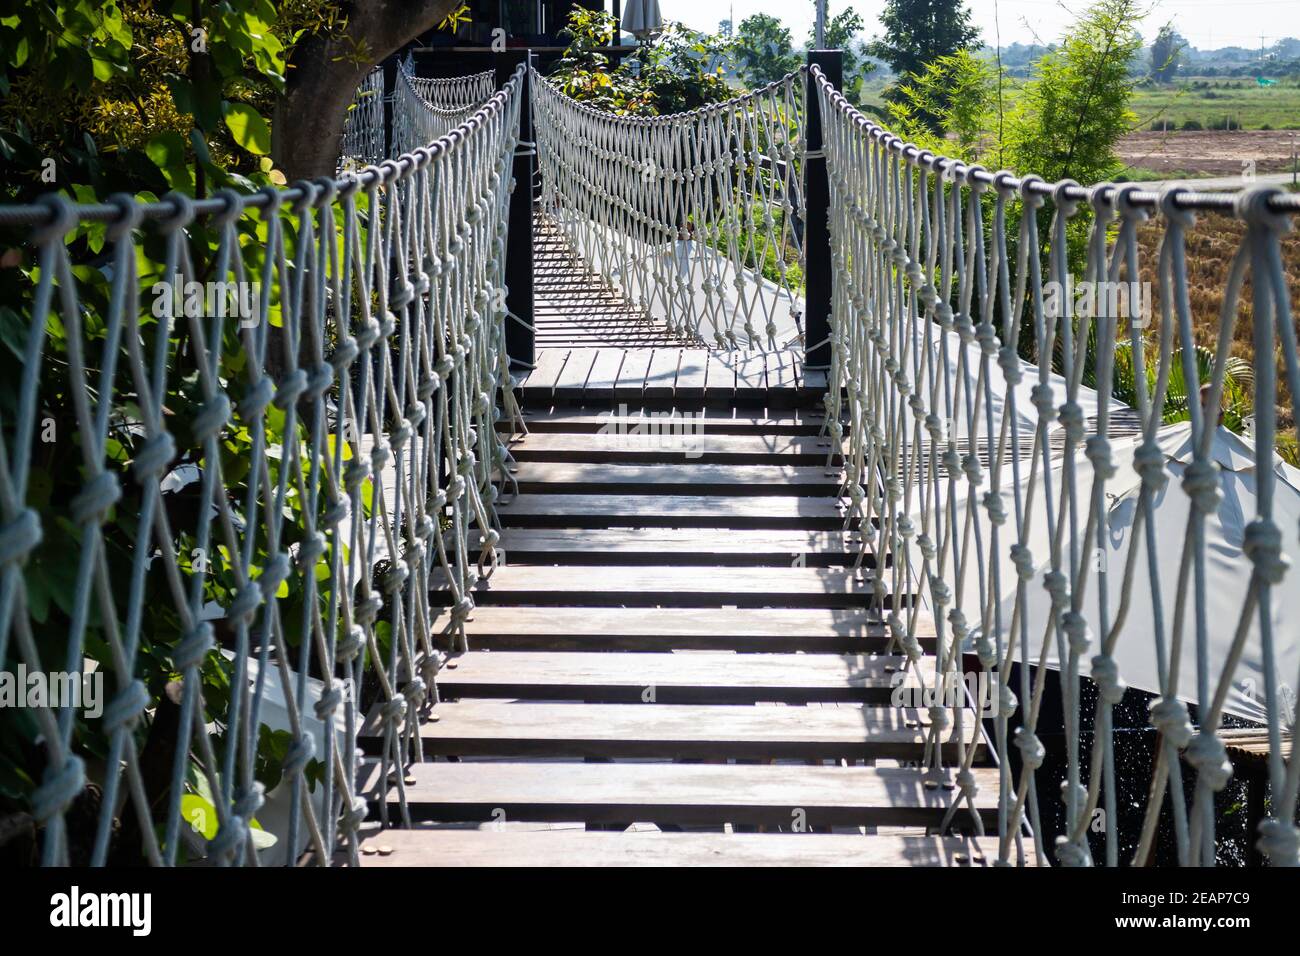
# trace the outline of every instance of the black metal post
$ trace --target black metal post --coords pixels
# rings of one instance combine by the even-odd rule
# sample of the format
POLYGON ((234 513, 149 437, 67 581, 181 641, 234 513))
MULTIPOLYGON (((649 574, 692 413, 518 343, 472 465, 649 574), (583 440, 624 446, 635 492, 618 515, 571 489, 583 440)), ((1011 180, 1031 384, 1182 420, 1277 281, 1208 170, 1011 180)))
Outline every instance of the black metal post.
MULTIPOLYGON (((829 222, 830 191, 825 158, 820 155, 823 145, 822 118, 815 80, 810 76, 808 80, 808 94, 805 102, 807 157, 804 168, 806 216, 804 239, 805 261, 805 366, 809 368, 830 368, 832 353, 829 340, 832 293, 832 273, 829 222)), ((838 50, 812 50, 807 53, 808 66, 817 65, 836 90, 842 86, 842 53, 838 50)))
MULTIPOLYGON (((512 362, 528 368, 534 364, 534 291, 533 256, 534 159, 535 151, 531 110, 531 86, 529 74, 525 71, 521 93, 519 145, 515 154, 513 169, 515 186, 510 199, 505 271, 507 319, 505 327, 507 352, 512 362)), ((508 49, 495 55, 495 70, 498 89, 507 82, 519 64, 532 62, 531 50, 508 49)))
POLYGON ((393 127, 394 113, 394 102, 399 64, 398 54, 394 53, 383 62, 383 92, 382 96, 383 112, 384 144, 383 158, 395 158, 397 154, 395 146, 395 135, 393 127))

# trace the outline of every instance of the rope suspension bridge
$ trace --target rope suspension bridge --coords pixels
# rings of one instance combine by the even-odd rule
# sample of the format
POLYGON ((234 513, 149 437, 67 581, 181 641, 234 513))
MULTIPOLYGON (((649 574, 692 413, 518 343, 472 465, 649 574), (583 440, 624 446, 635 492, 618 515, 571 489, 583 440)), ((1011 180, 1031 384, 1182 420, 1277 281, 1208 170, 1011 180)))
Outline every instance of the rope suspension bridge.
POLYGON ((1227 195, 1060 182, 981 169, 910 146, 858 113, 837 90, 831 61, 822 60, 767 87, 690 113, 644 119, 607 115, 575 101, 530 67, 436 81, 399 66, 391 107, 396 157, 383 158, 383 75, 368 78, 349 117, 339 176, 255 192, 75 203, 62 196, 0 211, 0 223, 26 226, 37 270, 16 407, 4 409, 0 472, 0 659, 81 676, 92 653, 108 683, 103 754, 82 748, 76 706, 40 705, 31 804, 43 864, 107 864, 137 853, 151 864, 639 864, 1111 865, 1149 862, 1165 818, 1181 865, 1215 865, 1217 795, 1233 778, 1222 726, 1244 709, 1267 739, 1268 810, 1251 839, 1272 866, 1300 863, 1300 767, 1288 754, 1300 651, 1278 631, 1299 530, 1285 490, 1300 485, 1275 455, 1279 405, 1300 421, 1296 328, 1279 247, 1300 202, 1268 188, 1227 195), (1171 380, 1198 381, 1186 251, 1200 215, 1230 216, 1245 226, 1224 290, 1205 405, 1189 400, 1183 424, 1164 423, 1171 380), (1094 821, 1121 819, 1114 716, 1127 684, 1148 691, 1159 742, 1134 840, 1094 821), (1248 322, 1255 353, 1253 444, 1238 438, 1230 475, 1215 418, 1236 327, 1248 322), (1086 283, 1156 282, 1155 340, 1104 296, 1083 310, 1049 292, 1069 279, 1076 234, 1086 283), (1240 471, 1250 479, 1239 592, 1216 587, 1210 557, 1220 500, 1240 471), (58 409, 75 425, 76 497, 49 502, 32 480, 58 409), (156 308, 158 279, 256 287, 250 310, 156 308), (32 572, 52 539, 76 544, 72 605, 52 614, 32 572), (90 223, 103 231, 94 281, 70 260, 68 240, 90 223), (1134 408, 1111 394, 1120 352, 1137 367, 1134 408), (1061 726, 1059 794, 1039 733, 1053 719, 1061 726), (286 740, 277 781, 262 779, 267 730, 286 740), (1156 261, 1144 262, 1138 232, 1148 221, 1161 231, 1156 261), (173 674, 162 694, 140 676, 154 657, 173 674), (1130 503, 1125 551, 1115 553, 1117 501, 1130 503), (213 255, 194 248, 198 231, 216 236, 213 255), (182 381, 192 408, 164 402, 182 381))

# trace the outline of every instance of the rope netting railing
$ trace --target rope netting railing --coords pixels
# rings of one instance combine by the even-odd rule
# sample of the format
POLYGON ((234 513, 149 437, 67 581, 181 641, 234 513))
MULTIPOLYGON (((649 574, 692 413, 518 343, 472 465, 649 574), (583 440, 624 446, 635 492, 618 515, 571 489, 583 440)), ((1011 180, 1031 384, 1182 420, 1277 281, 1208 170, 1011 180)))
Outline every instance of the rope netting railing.
POLYGON ((443 136, 463 123, 493 94, 495 86, 494 71, 490 70, 462 77, 434 78, 416 76, 413 59, 409 57, 398 65, 394 104, 394 136, 397 149, 403 152, 443 136))
MULTIPOLYGON (((862 553, 892 553, 892 564, 876 561, 875 598, 890 627, 892 646, 919 662, 918 624, 927 609, 939 630, 926 766, 940 768, 939 740, 955 722, 958 742, 970 710, 943 706, 942 690, 973 683, 961 672, 963 652, 978 658, 1000 771, 1000 861, 1020 860, 1029 831, 1040 862, 1090 865, 1089 832, 1105 819, 1104 863, 1120 863, 1117 793, 1124 784, 1142 810, 1132 862, 1149 861, 1162 813, 1170 815, 1178 863, 1215 864, 1216 798, 1233 774, 1219 731, 1227 713, 1243 714, 1268 728, 1271 801, 1257 843, 1272 865, 1296 865, 1300 838, 1295 822, 1300 761, 1281 759, 1300 668, 1294 628, 1283 605, 1295 558, 1300 480, 1275 454, 1279 404, 1296 419, 1300 382, 1295 323, 1280 249, 1300 200, 1263 187, 1232 196, 1105 185, 1091 188, 985 171, 909 145, 858 113, 814 67, 831 189, 833 364, 827 402, 829 432, 843 455, 850 518, 864 529, 862 553), (1174 383, 1198 383, 1195 316, 1189 297, 1188 246, 1200 212, 1231 217, 1244 235, 1228 269, 1203 402, 1192 384, 1181 415, 1168 415, 1174 383), (1118 779, 1114 717, 1127 681, 1152 693, 1148 721, 1159 733, 1155 763, 1118 779), (1217 419, 1237 324, 1248 323, 1254 354, 1254 444, 1227 432, 1217 419), (1048 672, 1059 673, 1064 783, 1044 798, 1064 805, 1055 845, 1045 847, 1038 798, 1045 748, 1037 733, 1046 716, 1048 672), (1156 308, 1148 318, 1103 289, 1153 284, 1156 308), (1119 403, 1113 385, 1120 360, 1133 364, 1134 409, 1119 403), (1119 414, 1138 416, 1140 435, 1115 438, 1119 414), (1156 254, 1143 256, 1141 229, 1160 229, 1156 254), (1091 302, 1058 293, 1072 284, 1095 287, 1091 302), (1089 675, 1098 693, 1085 694, 1080 677, 1089 675)), ((945 824, 983 832, 975 807, 974 747, 959 747, 955 791, 945 824)))
POLYGON ((805 73, 797 72, 751 93, 688 112, 654 117, 629 117, 603 112, 579 103, 534 70, 533 112, 542 185, 540 212, 555 223, 584 264, 643 313, 648 322, 696 343, 727 350, 802 348, 803 180, 805 73))
MULTIPOLYGON (((446 599, 449 645, 462 648, 472 586, 497 562, 493 475, 505 472, 510 456, 498 435, 498 392, 509 379, 503 341, 503 282, 508 200, 521 104, 522 68, 452 134, 358 172, 245 194, 226 189, 200 200, 175 192, 153 203, 122 194, 88 206, 54 194, 31 206, 0 208, 0 228, 29 227, 34 286, 21 347, 23 369, 3 412, 0 457, 0 661, 107 684, 102 720, 87 720, 73 702, 52 699, 31 709, 31 805, 44 864, 132 862, 175 864, 203 858, 225 865, 295 862, 304 849, 322 864, 341 851, 354 863, 366 803, 358 792, 358 736, 367 725, 382 741, 379 779, 421 757, 418 715, 437 701, 436 595, 446 599), (86 224, 102 228, 102 254, 73 263, 86 224), (47 493, 55 467, 76 492, 62 500, 47 493), (49 598, 51 565, 69 578, 66 594, 49 598)), ((508 386, 501 400, 513 421, 518 415, 508 386)), ((406 816, 402 772, 393 777, 406 816)))
MULTIPOLYGON (((340 153, 340 168, 362 167, 379 163, 385 155, 384 112, 384 77, 382 67, 375 67, 358 86, 353 102, 346 117, 340 153)), ((434 136, 424 142, 432 142, 434 136)))

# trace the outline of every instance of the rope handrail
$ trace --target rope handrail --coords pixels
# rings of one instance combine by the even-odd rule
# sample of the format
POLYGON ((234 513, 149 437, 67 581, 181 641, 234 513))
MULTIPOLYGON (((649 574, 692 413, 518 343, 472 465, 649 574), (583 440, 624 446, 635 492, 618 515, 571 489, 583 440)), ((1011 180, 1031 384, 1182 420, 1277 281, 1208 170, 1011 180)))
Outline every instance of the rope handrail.
MULTIPOLYGON (((1092 865, 1096 831, 1108 866, 1121 861, 1120 814, 1138 806, 1123 853, 1139 865, 1152 857, 1162 807, 1171 807, 1173 848, 1181 865, 1216 864, 1214 800, 1233 776, 1218 730, 1229 713, 1265 725, 1270 741, 1271 814, 1252 838, 1275 866, 1298 863, 1300 828, 1295 827, 1300 761, 1283 762, 1279 747, 1300 683, 1300 637, 1275 598, 1300 545, 1277 521, 1300 516, 1300 471, 1286 469, 1274 452, 1281 385, 1290 393, 1288 411, 1300 421, 1300 359, 1280 244, 1300 203, 1277 190, 1252 187, 1236 197, 1108 184, 1090 187, 984 170, 908 144, 855 110, 814 65, 830 187, 832 365, 826 402, 833 457, 843 460, 847 517, 864 529, 856 565, 876 554, 873 602, 888 624, 891 645, 919 664, 918 622, 927 608, 937 628, 935 692, 971 684, 961 672, 964 653, 977 657, 999 768, 999 861, 1022 859, 1027 834, 1040 864, 1092 865), (1200 383, 1188 272, 1188 241, 1199 210, 1228 213, 1242 233, 1227 274, 1204 398, 1189 384, 1174 402, 1174 382, 1200 383), (1144 803, 1133 793, 1120 805, 1114 723, 1129 684, 1152 695, 1148 725, 1160 734, 1144 803), (1222 429, 1218 418, 1246 280, 1250 279, 1254 425, 1253 445, 1222 429), (1048 669, 1059 671, 1064 772, 1060 800, 1039 795, 1046 750, 1037 733, 1046 711, 1048 669), (1115 396, 1119 360, 1130 370, 1132 410, 1115 396), (1121 438, 1112 421, 1137 415, 1140 434, 1121 438), (1087 664, 1098 694, 1091 703, 1080 685, 1087 664), (1144 253, 1145 230, 1160 229, 1154 256, 1144 253), (1193 799, 1184 798, 1184 761, 1194 772, 1193 799), (1181 478, 1182 496, 1164 492, 1171 478, 1181 478), (1110 291, 1135 291, 1145 308, 1110 291), (1090 300, 1061 291, 1088 286, 1090 300)), ((957 785, 943 825, 983 834, 962 705, 937 697, 929 710, 926 766, 941 769, 943 736, 955 723, 957 785)))
POLYGON ((545 86, 553 92, 568 99, 574 109, 595 118, 641 126, 665 125, 687 119, 697 118, 713 113, 736 110, 746 104, 760 101, 804 76, 808 70, 808 65, 802 65, 796 70, 786 74, 778 79, 727 99, 678 112, 648 116, 621 114, 599 108, 572 98, 546 76, 533 68, 534 81, 545 86))
POLYGON ((648 324, 661 326, 688 343, 724 349, 776 350, 799 347, 802 340, 803 112, 805 89, 802 69, 747 94, 685 112, 654 117, 625 117, 579 103, 536 70, 532 71, 535 131, 542 182, 541 214, 552 219, 578 257, 616 294, 628 299, 648 324))
MULTIPOLYGON (((855 124, 868 130, 872 137, 916 165, 961 179, 963 184, 977 183, 1013 192, 1028 192, 1041 198, 1053 198, 1059 186, 1062 198, 1090 204, 1095 197, 1103 202, 1113 200, 1116 194, 1130 184, 1101 183, 1086 187, 1072 181, 1049 183, 1038 177, 1019 178, 1013 173, 1005 171, 991 172, 985 167, 934 153, 902 138, 871 120, 830 84, 820 67, 814 64, 809 68, 820 89, 824 89, 835 107, 848 113, 855 124)), ((1190 187, 1179 187, 1171 203, 1180 210, 1237 213, 1242 193, 1219 193, 1198 191, 1190 187)), ((1278 213, 1300 212, 1300 195, 1279 191, 1268 198, 1268 210, 1278 213)), ((1135 206, 1156 209, 1165 193, 1139 188, 1126 190, 1127 201, 1135 206)))
POLYGON ((398 64, 396 89, 393 94, 395 143, 399 150, 409 149, 415 144, 438 138, 461 124, 493 94, 495 72, 490 70, 460 77, 434 79, 416 76, 413 58, 398 64))
MULTIPOLYGON (((291 865, 306 851, 325 866, 339 853, 358 863, 359 828, 367 816, 357 749, 364 731, 376 737, 379 779, 421 757, 420 714, 438 700, 437 676, 446 652, 463 649, 473 586, 495 570, 499 537, 495 506, 512 459, 495 425, 501 417, 520 425, 505 348, 505 242, 524 76, 522 67, 457 129, 374 167, 244 195, 228 189, 199 201, 177 192, 147 204, 125 195, 83 205, 58 195, 0 210, 0 224, 28 225, 36 267, 20 375, 0 433, 0 662, 11 653, 30 670, 82 677, 91 644, 108 648, 97 675, 111 685, 102 720, 106 760, 91 762, 75 752, 80 696, 31 706, 46 764, 30 799, 44 864, 105 863, 120 857, 169 866, 202 856, 221 865, 258 865, 270 851, 291 865), (53 540, 77 555, 59 554, 76 578, 70 606, 37 612, 26 569, 37 548, 53 540), (173 705, 178 732, 165 747, 166 789, 142 767, 143 718, 173 705), (106 222, 102 256, 75 264, 69 234, 85 222, 106 222), (285 821, 270 850, 258 820, 270 803, 285 821), (149 685, 159 660, 177 686, 171 698, 149 685), (146 221, 161 243, 161 262, 143 256, 146 221), (282 760, 265 751, 265 731, 288 736, 282 760), (40 478, 51 447, 71 466, 40 478), (52 476, 63 498, 33 491, 52 476), (102 799, 84 811, 90 782, 102 799), (198 506, 177 508, 181 488, 198 506)), ((399 813, 408 816, 398 772, 399 813)))

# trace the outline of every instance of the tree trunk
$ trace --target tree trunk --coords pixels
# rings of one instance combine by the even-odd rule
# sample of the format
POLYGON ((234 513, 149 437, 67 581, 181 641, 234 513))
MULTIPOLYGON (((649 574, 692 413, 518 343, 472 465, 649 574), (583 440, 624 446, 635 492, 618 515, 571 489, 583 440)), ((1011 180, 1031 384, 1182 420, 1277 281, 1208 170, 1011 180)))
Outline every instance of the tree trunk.
POLYGON ((289 181, 334 175, 341 145, 345 116, 358 85, 373 66, 437 23, 460 4, 462 0, 352 0, 347 9, 348 20, 344 40, 332 40, 320 35, 304 37, 292 53, 285 94, 277 101, 272 128, 273 133, 272 156, 289 181), (355 50, 364 50, 375 62, 356 62, 355 50))

